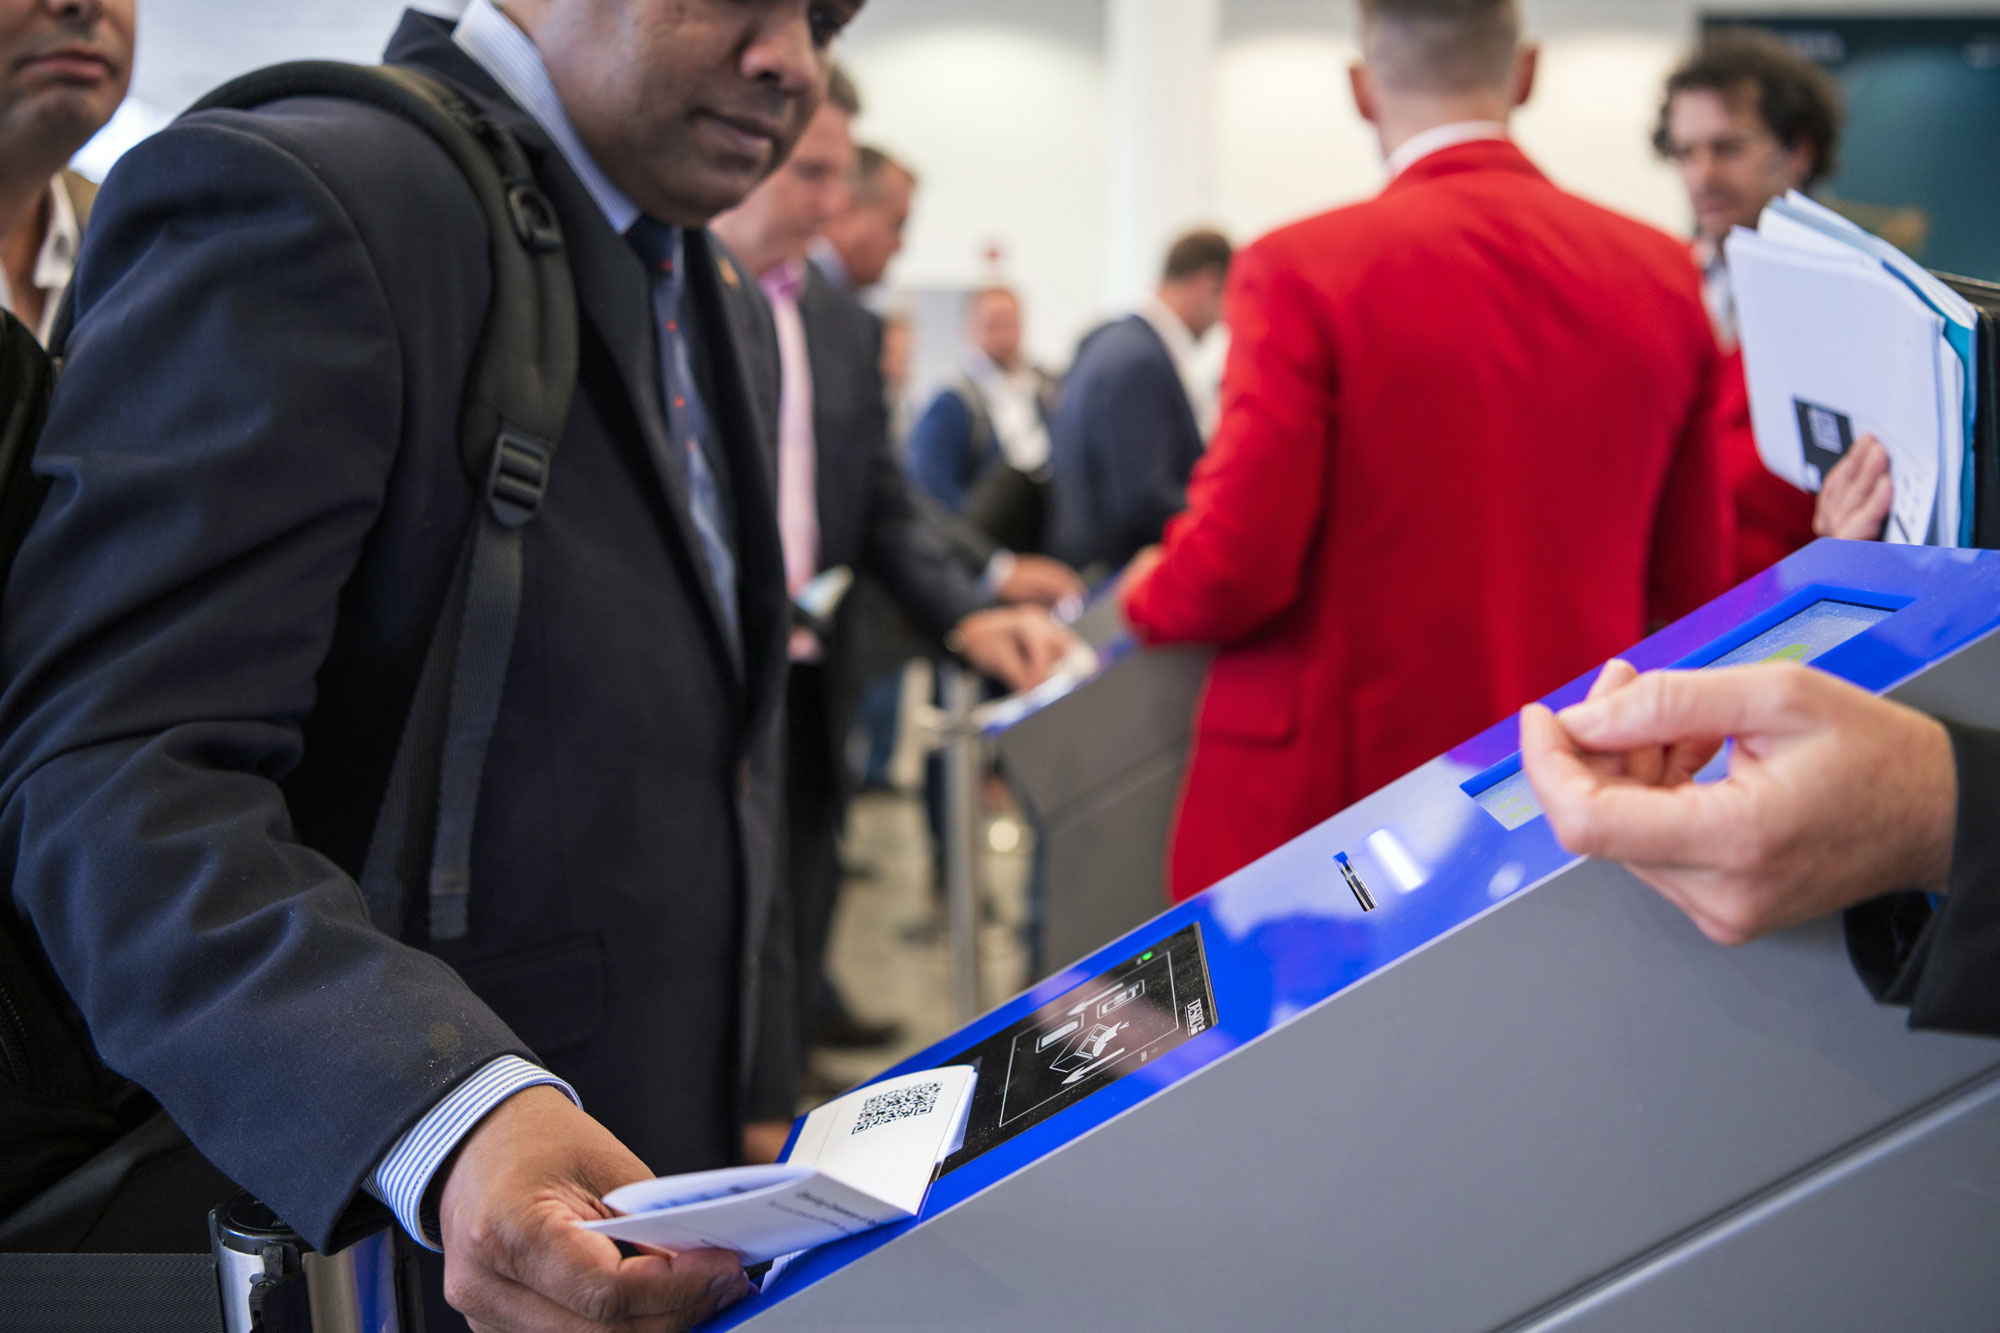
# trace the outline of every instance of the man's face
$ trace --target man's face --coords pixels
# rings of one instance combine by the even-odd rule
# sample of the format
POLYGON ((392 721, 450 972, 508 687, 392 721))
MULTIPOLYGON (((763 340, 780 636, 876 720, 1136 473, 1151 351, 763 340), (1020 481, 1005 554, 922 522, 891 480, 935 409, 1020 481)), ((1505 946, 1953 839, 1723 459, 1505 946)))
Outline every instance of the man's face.
POLYGON ((1003 370, 1013 370, 1019 361, 1022 336, 1020 304, 1013 295, 1002 292, 991 292, 977 300, 970 316, 969 333, 973 345, 1003 370))
POLYGON ((1687 90, 1674 95, 1667 110, 1668 152, 1681 174, 1695 212, 1698 231, 1706 241, 1720 241, 1734 225, 1755 226, 1763 207, 1774 197, 1803 184, 1812 166, 1809 148, 1786 149, 1759 115, 1754 89, 1747 86, 1731 97, 1712 90, 1687 90))
POLYGON ((513 0, 508 10, 534 38, 578 135, 609 177, 651 217, 680 225, 699 225, 738 204, 786 159, 818 108, 831 70, 831 41, 861 8, 862 0, 513 0))
POLYGON ((1197 339, 1203 338, 1221 321, 1224 309, 1226 285, 1226 272, 1220 268, 1212 268, 1195 275, 1190 281, 1190 330, 1197 339))
POLYGON ((890 264, 903 247, 904 235, 913 206, 914 180, 906 171, 892 165, 883 168, 870 201, 858 202, 827 227, 826 236, 840 256, 852 284, 858 288, 872 287, 883 281, 890 264))
POLYGON ((830 104, 822 104, 785 163, 751 194, 739 212, 744 224, 756 236, 760 253, 780 263, 804 257, 811 241, 849 202, 855 157, 848 113, 830 104))
POLYGON ((0 0, 0 144, 61 164, 106 123, 125 96, 130 81, 135 27, 134 0, 0 0))

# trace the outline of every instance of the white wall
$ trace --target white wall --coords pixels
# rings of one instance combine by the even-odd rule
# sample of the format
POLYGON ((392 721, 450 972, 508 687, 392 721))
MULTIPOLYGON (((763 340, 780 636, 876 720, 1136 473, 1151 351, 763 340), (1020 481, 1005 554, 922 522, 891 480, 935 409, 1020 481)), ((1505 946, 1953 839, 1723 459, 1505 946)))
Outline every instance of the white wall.
POLYGON ((917 0, 923 17, 900 23, 893 4, 882 7, 893 21, 877 24, 866 10, 841 54, 862 88, 864 111, 856 133, 910 163, 922 181, 906 247, 892 275, 897 286, 913 288, 967 288, 1000 278, 1022 286, 1030 346, 1044 359, 1067 362, 1069 345, 1094 311, 1105 215, 1106 82, 1101 37, 1097 24, 1076 21, 1076 10, 1101 10, 1100 4, 958 6, 975 13, 949 17, 937 0, 917 0))
MULTIPOLYGON (((925 179, 908 248, 894 277, 908 287, 966 287, 995 276, 988 249, 1004 253, 997 269, 1025 289, 1032 349, 1046 362, 1066 362, 1076 337, 1104 313, 1100 257, 1118 238, 1106 236, 1108 97, 1105 0, 870 0, 840 48, 869 102, 860 132, 912 161, 925 179)), ((1222 33, 1212 89, 1212 216, 1244 240, 1304 213, 1371 195, 1381 182, 1377 150, 1347 100, 1345 69, 1354 54, 1351 0, 1222 0, 1222 33)), ((1686 229, 1687 210, 1670 173, 1652 158, 1647 145, 1660 79, 1694 32, 1702 8, 1889 13, 1991 12, 1992 5, 1950 0, 1534 0, 1524 0, 1529 28, 1545 47, 1541 88, 1518 124, 1524 145, 1561 184, 1673 230, 1686 229)), ((395 24, 400 0, 142 0, 132 131, 143 130, 218 81, 261 63, 300 55, 372 60, 395 24)), ((464 0, 424 0, 427 8, 456 13, 464 0)))
MULTIPOLYGON (((843 50, 872 103, 861 127, 864 135, 917 156, 926 177, 909 251, 895 277, 902 283, 966 285, 985 274, 978 252, 985 237, 1010 241, 1009 269, 1028 294, 1032 347, 1045 362, 1064 362, 1077 335, 1106 314, 1091 259, 1115 239, 1096 234, 1104 216, 1102 184, 1091 179, 1107 124, 1103 0, 1068 0, 1058 5, 1007 0, 870 0, 843 50), (1038 109, 1023 104, 1030 88, 1049 99, 1038 109), (1031 78, 1023 62, 1042 65, 1031 78)), ((1213 218, 1243 241, 1296 217, 1372 195, 1382 182, 1378 148, 1348 99, 1346 69, 1356 53, 1351 0, 1222 0, 1223 29, 1212 94, 1213 218)), ((1695 34, 1703 11, 1916 13, 1991 12, 1990 4, 1922 0, 1524 0, 1528 29, 1544 48, 1538 92, 1516 127, 1525 148, 1563 186, 1680 234, 1690 226, 1687 206, 1672 172, 1652 156, 1649 143, 1661 82, 1695 34)))

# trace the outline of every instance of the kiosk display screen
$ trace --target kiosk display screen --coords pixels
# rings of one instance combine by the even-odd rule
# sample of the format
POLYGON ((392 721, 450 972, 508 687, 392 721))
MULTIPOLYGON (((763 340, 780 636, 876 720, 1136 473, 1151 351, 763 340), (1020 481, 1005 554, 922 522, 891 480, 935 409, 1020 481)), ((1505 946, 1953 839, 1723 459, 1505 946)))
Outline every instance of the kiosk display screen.
MULTIPOLYGON (((1712 661, 1701 669, 1709 670, 1773 662, 1809 663, 1894 614, 1890 609, 1824 598, 1712 661)), ((1510 773, 1480 790, 1467 792, 1490 815, 1510 832, 1531 822, 1544 814, 1525 773, 1516 766, 1510 773)))
POLYGON ((1888 609, 1828 599, 1816 602, 1785 621, 1712 662, 1705 670, 1772 662, 1809 662, 1894 614, 1888 609))
POLYGON ((1025 1130, 1098 1091, 1214 1025, 1216 1005, 1198 923, 1191 925, 1044 1005, 1010 1027, 989 1036, 942 1063, 974 1065, 977 1075, 962 1148, 946 1160, 942 1173, 949 1173, 1025 1130))

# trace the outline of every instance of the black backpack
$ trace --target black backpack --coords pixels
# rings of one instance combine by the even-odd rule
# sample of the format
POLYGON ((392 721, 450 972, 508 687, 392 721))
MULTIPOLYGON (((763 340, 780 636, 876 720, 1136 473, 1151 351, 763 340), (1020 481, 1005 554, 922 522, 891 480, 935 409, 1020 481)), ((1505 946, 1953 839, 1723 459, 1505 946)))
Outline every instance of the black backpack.
MULTIPOLYGON (((423 129, 449 154, 482 207, 489 229, 493 292, 464 392, 460 429, 461 461, 485 500, 472 522, 401 736, 360 881, 373 921, 390 935, 402 935, 408 886, 421 886, 432 940, 462 938, 466 932, 472 833, 483 764, 500 703, 521 600, 524 527, 537 513, 577 380, 579 318, 561 229, 518 141, 455 91, 410 69, 302 61, 263 70, 223 86, 190 109, 253 109, 289 97, 333 97, 373 104, 423 129)), ((103 1067, 31 930, 15 910, 0 911, 0 1249, 68 1249, 107 1205, 133 1166, 186 1144, 148 1096, 103 1067)), ((30 464, 67 339, 72 309, 66 296, 48 354, 11 315, 0 326, 0 586, 47 492, 30 464)))

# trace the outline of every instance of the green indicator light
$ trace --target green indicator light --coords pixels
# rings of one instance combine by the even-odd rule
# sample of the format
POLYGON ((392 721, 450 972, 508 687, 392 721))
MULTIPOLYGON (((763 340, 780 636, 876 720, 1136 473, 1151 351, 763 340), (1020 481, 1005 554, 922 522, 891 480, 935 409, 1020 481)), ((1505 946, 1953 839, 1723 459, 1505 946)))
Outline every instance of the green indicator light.
POLYGON ((1140 960, 1142 963, 1150 960, 1155 955, 1149 950, 1147 953, 1143 954, 1140 960))

